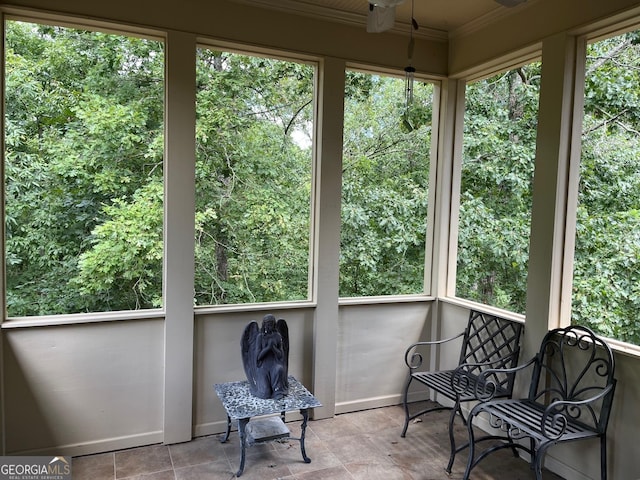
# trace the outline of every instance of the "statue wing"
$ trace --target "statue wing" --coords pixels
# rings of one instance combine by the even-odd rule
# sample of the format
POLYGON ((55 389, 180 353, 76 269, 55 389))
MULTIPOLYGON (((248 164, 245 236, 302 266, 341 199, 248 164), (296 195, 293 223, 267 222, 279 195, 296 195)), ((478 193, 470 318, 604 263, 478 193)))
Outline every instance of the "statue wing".
POLYGON ((289 378, 288 377, 288 368, 289 346, 289 336, 287 322, 283 319, 279 319, 276 323, 276 329, 279 333, 282 338, 284 355, 283 364, 285 371, 285 379, 289 378))
POLYGON ((257 346, 258 337, 260 329, 258 324, 256 321, 252 321, 245 327, 241 341, 241 349, 243 364, 246 376, 249 382, 251 391, 254 391, 257 385, 257 355, 258 351, 257 346))

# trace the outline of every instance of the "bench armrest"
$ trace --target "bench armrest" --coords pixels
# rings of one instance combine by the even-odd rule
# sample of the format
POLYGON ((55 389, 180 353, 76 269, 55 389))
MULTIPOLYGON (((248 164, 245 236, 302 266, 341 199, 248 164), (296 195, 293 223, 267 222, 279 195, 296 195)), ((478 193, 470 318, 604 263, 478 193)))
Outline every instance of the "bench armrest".
POLYGON ((421 346, 429 346, 429 347, 446 343, 461 337, 464 335, 464 331, 454 336, 441 340, 417 342, 411 345, 406 349, 404 359, 405 357, 405 363, 410 370, 414 370, 420 367, 423 361, 423 357, 421 353, 415 350, 421 346))
POLYGON ((460 365, 455 369, 451 378, 451 386, 458 396, 469 390, 470 387, 478 401, 485 402, 493 399, 498 390, 497 386, 494 380, 499 375, 508 375, 513 374, 528 367, 536 361, 537 357, 534 357, 526 363, 510 368, 486 368, 496 364, 502 364, 517 353, 514 353, 491 362, 483 363, 469 363, 460 365))
POLYGON ((593 427, 594 431, 599 429, 598 421, 598 417, 592 405, 600 400, 610 393, 614 387, 614 384, 609 384, 596 395, 582 400, 557 400, 548 405, 545 410, 541 420, 541 431, 544 436, 550 439, 558 439, 563 436, 565 432, 570 420, 579 421, 579 422, 593 427), (583 420, 583 415, 589 417, 583 420))

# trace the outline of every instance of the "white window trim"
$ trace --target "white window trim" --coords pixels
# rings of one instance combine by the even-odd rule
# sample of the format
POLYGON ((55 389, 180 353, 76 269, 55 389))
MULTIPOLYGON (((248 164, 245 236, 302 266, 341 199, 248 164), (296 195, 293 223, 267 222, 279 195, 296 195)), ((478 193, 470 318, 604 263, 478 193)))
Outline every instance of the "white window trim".
MULTIPOLYGON (((581 146, 587 47, 588 43, 604 39, 630 31, 640 29, 635 16, 632 21, 628 19, 614 26, 610 25, 588 32, 580 31, 581 35, 576 38, 576 60, 574 80, 574 108, 572 122, 572 133, 567 198, 566 218, 561 286, 560 311, 560 326, 567 326, 571 324, 572 310, 572 292, 577 222, 578 199, 581 161, 581 146)), ((611 338, 603 337, 609 345, 615 352, 634 357, 640 357, 640 345, 636 345, 611 338)))

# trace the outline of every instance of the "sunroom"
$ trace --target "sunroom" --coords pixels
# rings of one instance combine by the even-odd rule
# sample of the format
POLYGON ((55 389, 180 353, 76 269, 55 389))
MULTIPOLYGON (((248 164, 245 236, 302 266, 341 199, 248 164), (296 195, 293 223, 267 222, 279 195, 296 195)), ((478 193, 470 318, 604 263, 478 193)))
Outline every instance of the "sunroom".
MULTIPOLYGON (((226 416, 212 385, 244 378, 239 342, 245 325, 270 313, 287 321, 291 343, 289 369, 323 404, 312 413, 314 419, 401 403, 407 372, 402 355, 414 341, 450 337, 463 329, 472 308, 525 323, 521 358, 531 358, 548 330, 576 322, 594 328, 615 351, 618 383, 608 433, 610 479, 640 479, 635 440, 640 423, 635 411, 640 399, 639 247, 640 165, 638 92, 640 3, 629 0, 528 0, 519 3, 488 0, 406 0, 396 7, 395 24, 367 32, 371 6, 366 0, 237 0, 165 2, 130 1, 2 0, 4 133, 2 322, 0 331, 1 445, 2 455, 83 455, 158 443, 173 444, 226 430, 226 416)), ((599 478, 599 443, 582 442, 549 450, 545 467, 566 479, 599 478)), ((457 353, 443 348, 428 359, 435 367, 450 365, 457 353)))

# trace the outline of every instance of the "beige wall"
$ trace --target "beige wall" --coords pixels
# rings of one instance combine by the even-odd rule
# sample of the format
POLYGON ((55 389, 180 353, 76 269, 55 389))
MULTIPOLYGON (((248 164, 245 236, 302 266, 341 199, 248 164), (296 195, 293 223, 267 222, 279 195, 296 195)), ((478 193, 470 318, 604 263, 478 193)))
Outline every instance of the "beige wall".
POLYGON ((164 363, 163 346, 163 320, 133 320, 128 321, 35 328, 5 329, 3 349, 5 437, 7 454, 42 454, 49 453, 78 454, 162 442, 163 378, 164 363))
MULTIPOLYGON (((337 347, 337 367, 334 378, 337 392, 335 402, 338 413, 399 403, 406 372, 406 368, 402 359, 405 347, 420 338, 431 309, 431 302, 418 303, 345 306, 340 308, 339 337, 337 347)), ((260 322, 264 312, 202 315, 196 318, 195 361, 194 434, 201 435, 222 432, 226 427, 226 417, 221 405, 213 393, 213 384, 241 379, 244 375, 240 353, 240 338, 245 327, 252 319, 260 322)), ((289 372, 306 385, 312 385, 313 337, 313 309, 271 311, 278 318, 284 318, 289 326, 290 342, 289 372)))
POLYGON ((407 368, 404 362, 404 352, 409 345, 420 340, 429 339, 433 304, 429 302, 417 302, 402 305, 394 304, 382 304, 350 306, 346 305, 340 308, 337 363, 336 394, 336 413, 340 413, 402 403, 401 393, 406 380, 407 368))
MULTIPOLYGON (((111 322, 8 329, 3 331, 4 340, 3 349, 7 454, 84 454, 162 442, 163 415, 164 333, 163 320, 125 320, 111 322)), ((406 372, 402 356, 407 345, 428 335, 422 331, 430 328, 431 302, 342 307, 340 315, 337 355, 338 368, 334 375, 337 391, 336 402, 340 411, 351 411, 399 403, 406 372)), ((271 313, 287 321, 290 335, 289 372, 306 385, 312 385, 313 335, 313 308, 210 314, 195 316, 194 341, 193 435, 198 436, 224 432, 226 425, 226 415, 213 390, 214 383, 245 379, 240 350, 240 340, 245 327, 252 319, 260 322, 264 314, 271 313)), ((183 392, 183 398, 188 398, 190 392, 183 392)))
POLYGON ((564 32, 581 32, 589 25, 610 17, 624 19, 629 17, 630 12, 640 13, 640 3, 632 0, 530 0, 512 15, 505 17, 494 24, 476 28, 466 33, 463 29, 453 36, 450 41, 448 70, 450 75, 458 76, 478 71, 478 66, 484 66, 500 59, 497 63, 501 63, 515 52, 535 49, 543 39, 564 32))
POLYGON ((301 309, 299 310, 277 310, 261 312, 251 312, 202 315, 196 317, 194 345, 195 350, 194 432, 195 436, 221 432, 226 428, 226 415, 213 390, 213 384, 240 380, 245 378, 241 356, 240 341, 246 325, 253 320, 261 323, 264 314, 269 313, 286 320, 289 330, 290 345, 289 364, 289 374, 295 376, 301 383, 311 386, 311 363, 313 319, 313 309, 301 309))

